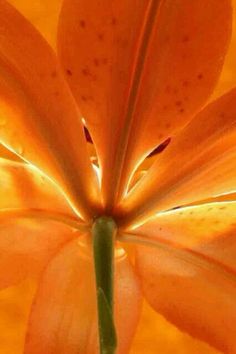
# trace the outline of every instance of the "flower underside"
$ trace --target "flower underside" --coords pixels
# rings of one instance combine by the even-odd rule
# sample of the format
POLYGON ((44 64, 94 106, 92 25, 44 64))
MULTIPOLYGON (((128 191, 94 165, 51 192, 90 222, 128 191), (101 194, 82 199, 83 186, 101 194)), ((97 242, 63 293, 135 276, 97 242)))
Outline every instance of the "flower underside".
POLYGON ((137 7, 137 0, 104 0, 102 4, 96 0, 64 0, 58 24, 57 55, 30 23, 5 0, 0 1, 0 141, 3 147, 0 151, 0 271, 0 284, 3 288, 16 283, 27 277, 35 277, 39 284, 29 318, 24 354, 128 354, 140 315, 142 298, 146 298, 150 305, 182 330, 225 352, 236 353, 235 339, 232 330, 236 321, 235 212, 236 177, 235 173, 236 109, 236 89, 232 90, 212 102, 208 102, 219 77, 231 34, 232 12, 230 0, 187 0, 140 0, 137 7))

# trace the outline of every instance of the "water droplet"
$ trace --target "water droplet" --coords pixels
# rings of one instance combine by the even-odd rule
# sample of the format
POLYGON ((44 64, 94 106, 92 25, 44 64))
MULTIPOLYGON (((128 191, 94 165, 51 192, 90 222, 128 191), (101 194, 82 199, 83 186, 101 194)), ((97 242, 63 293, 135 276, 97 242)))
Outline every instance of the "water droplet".
POLYGON ((125 256, 126 256, 126 252, 125 251, 121 246, 117 246, 115 249, 115 257, 119 259, 119 260, 125 256))

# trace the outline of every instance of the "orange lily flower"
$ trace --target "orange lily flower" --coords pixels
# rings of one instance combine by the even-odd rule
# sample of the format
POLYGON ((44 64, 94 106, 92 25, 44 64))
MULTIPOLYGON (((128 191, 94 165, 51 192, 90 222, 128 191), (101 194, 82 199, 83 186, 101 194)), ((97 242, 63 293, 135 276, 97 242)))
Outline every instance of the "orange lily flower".
POLYGON ((108 214, 117 224, 117 234, 115 242, 115 323, 118 339, 117 354, 129 353, 139 320, 143 297, 159 313, 183 331, 226 353, 236 353, 234 326, 236 320, 235 207, 236 172, 235 168, 236 108, 236 89, 232 90, 208 105, 207 102, 215 87, 221 71, 231 35, 232 13, 231 0, 150 0, 130 1, 64 0, 58 26, 58 56, 30 23, 5 0, 0 0, 0 141, 8 151, 0 160, 0 235, 0 285, 2 289, 15 284, 28 277, 37 277, 38 285, 28 322, 24 354, 90 354, 99 353, 95 278, 91 242, 94 219, 108 214), (89 130, 97 155, 92 159, 84 132, 85 126, 89 130))

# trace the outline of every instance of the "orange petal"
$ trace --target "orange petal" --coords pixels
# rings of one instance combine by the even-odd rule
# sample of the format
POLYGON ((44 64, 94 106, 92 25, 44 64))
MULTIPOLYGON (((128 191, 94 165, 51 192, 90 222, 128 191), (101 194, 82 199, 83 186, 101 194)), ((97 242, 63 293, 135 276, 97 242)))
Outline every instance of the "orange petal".
POLYGON ((206 5, 204 0, 191 1, 186 0, 168 1, 139 1, 138 7, 136 1, 114 1, 106 0, 102 5, 95 0, 85 1, 65 0, 61 15, 59 31, 59 53, 70 84, 94 139, 102 168, 103 194, 107 208, 112 208, 118 194, 122 195, 130 174, 141 158, 166 138, 172 135, 184 125, 206 100, 213 88, 219 75, 231 30, 231 6, 229 0, 212 0, 206 5))
POLYGON ((127 224, 144 221, 148 216, 152 215, 157 211, 164 210, 190 203, 194 201, 213 197, 218 194, 234 192, 236 188, 236 175, 235 164, 236 148, 235 144, 236 134, 236 90, 233 90, 208 106, 196 116, 186 128, 182 131, 156 159, 149 171, 130 193, 127 198, 121 206, 122 210, 121 213, 126 214, 123 222, 127 224))
POLYGON ((236 347, 234 331, 234 326, 236 318, 236 308, 235 304, 236 290, 236 274, 228 271, 210 261, 190 253, 186 250, 181 251, 174 247, 164 247, 156 248, 141 246, 137 246, 137 259, 136 263, 142 282, 143 290, 146 297, 155 310, 163 315, 171 322, 180 328, 183 332, 187 332, 194 337, 198 338, 221 350, 225 353, 236 353, 236 347))
POLYGON ((0 296, 0 352, 10 354, 22 354, 25 334, 26 325, 30 307, 35 290, 35 283, 28 279, 15 286, 2 290, 1 289, 0 296))
POLYGON ((48 216, 63 221, 63 218, 74 221, 74 214, 69 207, 62 196, 57 191, 54 185, 37 171, 34 167, 21 163, 0 159, 0 225, 0 288, 5 287, 17 282, 27 276, 37 273, 41 270, 58 248, 66 241, 75 236, 71 229, 64 225, 51 221, 47 220, 48 216), (32 218, 37 210, 42 212, 39 216, 41 221, 32 218))
MULTIPOLYGON (((32 310, 28 328, 28 333, 25 348, 25 354, 75 354, 94 354, 98 353, 96 321, 96 302, 93 269, 93 265, 87 249, 76 240, 72 242, 62 249, 52 261, 47 268, 42 279, 32 310)), ((117 353, 122 354, 128 353, 131 340, 134 334, 138 319, 140 310, 140 291, 136 277, 125 256, 116 263, 116 298, 115 302, 116 312, 116 321, 118 332, 118 341, 119 341, 117 353)))
POLYGON ((75 233, 69 227, 57 222, 45 220, 37 220, 29 218, 19 218, 15 217, 13 218, 1 219, 0 238, 0 288, 4 288, 17 283, 27 277, 32 276, 38 276, 42 271, 52 257, 60 247, 70 240, 75 237, 75 233))
POLYGON ((212 198, 208 198, 200 201, 201 202, 194 202, 189 206, 194 205, 198 205, 202 204, 216 202, 221 201, 235 201, 236 199, 236 192, 232 193, 222 194, 212 198))
POLYGON ((235 59, 236 37, 236 0, 232 0, 233 12, 233 26, 232 31, 231 42, 229 46, 222 71, 217 85, 214 91, 213 95, 214 99, 220 96, 230 90, 234 88, 236 84, 236 80, 235 59))
POLYGON ((194 250, 223 264, 232 270, 236 271, 235 257, 236 253, 236 241, 235 237, 236 229, 235 219, 236 211, 236 201, 227 202, 221 202, 209 203, 196 206, 185 207, 163 213, 158 214, 145 224, 134 231, 134 233, 148 237, 146 239, 164 241, 182 248, 186 248, 194 250))
POLYGON ((45 212, 53 212, 71 217, 75 217, 75 215, 62 195, 53 183, 43 175, 34 167, 24 163, 12 161, 6 159, 0 158, 0 213, 4 210, 16 209, 17 210, 41 210, 45 212))
POLYGON ((57 181, 70 196, 84 218, 88 218, 92 212, 87 205, 95 200, 96 182, 88 157, 80 115, 66 84, 55 56, 49 46, 32 26, 13 8, 3 0, 0 0, 0 7, 0 96, 0 141, 22 156, 26 160, 31 162, 57 181))
POLYGON ((144 300, 142 314, 136 334, 132 346, 130 354, 157 354, 157 352, 164 354, 173 354, 171 353, 180 354, 221 354, 206 343, 191 337, 186 333, 181 332, 178 328, 169 322, 162 316, 155 311, 144 300))
POLYGON ((27 0, 9 0, 8 2, 14 6, 20 12, 36 27, 52 46, 55 47, 56 41, 56 35, 59 13, 61 5, 61 0, 50 0, 50 2, 45 0, 31 0, 30 2, 27 0))
POLYGON ((17 155, 8 149, 3 145, 0 142, 0 158, 3 158, 11 160, 16 161, 22 162, 22 159, 17 155))

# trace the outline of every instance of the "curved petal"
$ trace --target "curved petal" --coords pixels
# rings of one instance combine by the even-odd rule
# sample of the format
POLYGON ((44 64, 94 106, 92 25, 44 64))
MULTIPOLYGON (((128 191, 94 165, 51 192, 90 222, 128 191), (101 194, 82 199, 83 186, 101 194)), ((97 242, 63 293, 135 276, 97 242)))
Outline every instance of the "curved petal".
POLYGON ((33 166, 21 162, 11 161, 0 157, 0 212, 4 209, 27 210, 25 209, 49 211, 59 213, 73 217, 75 217, 75 215, 70 207, 54 183, 53 183, 41 173, 33 166))
POLYGON ((232 192, 234 193, 221 194, 215 197, 205 199, 198 202, 194 202, 188 206, 204 204, 209 203, 220 202, 231 201, 235 201, 236 199, 236 192, 232 192))
POLYGON ((88 157, 80 115, 66 84, 55 56, 51 49, 35 29, 15 10, 6 1, 0 0, 0 134, 0 141, 20 155, 26 160, 31 162, 57 181, 70 196, 84 218, 88 218, 93 213, 92 205, 90 209, 88 204, 96 199, 96 180, 88 157))
POLYGON ((142 157, 183 126, 207 99, 214 86, 219 74, 227 47, 231 30, 231 6, 228 0, 210 0, 206 7, 205 0, 178 0, 174 2, 170 0, 139 1, 138 6, 136 1, 103 1, 102 7, 96 0, 88 1, 65 0, 62 10, 59 29, 59 53, 72 90, 81 108, 96 145, 102 169, 103 193, 107 208, 111 208, 118 194, 122 195, 130 173, 142 157))
POLYGON ((158 214, 145 224, 134 231, 135 233, 146 237, 151 240, 155 239, 161 241, 167 242, 182 248, 186 248, 197 251, 214 260, 223 264, 232 270, 236 272, 235 255, 236 257, 236 238, 235 240, 236 228, 235 218, 236 212, 236 201, 216 202, 204 204, 196 206, 185 207, 163 213, 158 214))
POLYGON ((202 110, 180 134, 173 140, 162 154, 157 156, 156 160, 148 172, 141 181, 131 192, 121 206, 121 214, 124 214, 123 224, 128 224, 137 222, 141 222, 158 211, 168 209, 199 200, 213 197, 218 194, 234 192, 236 189, 236 172, 235 167, 236 147, 235 143, 236 135, 236 88, 202 110))
POLYGON ((163 316, 159 314, 144 301, 143 304, 143 309, 139 324, 132 346, 130 354, 157 354, 158 351, 162 354, 173 354, 171 353, 180 354, 220 354, 216 349, 204 342, 189 336, 188 334, 181 331, 175 326, 166 320, 163 316))
POLYGON ((231 40, 230 46, 229 46, 222 71, 219 79, 215 89, 214 88, 213 97, 210 99, 214 98, 214 99, 222 95, 228 91, 234 88, 236 84, 236 74, 234 62, 235 57, 236 39, 236 21, 235 23, 236 15, 236 1, 234 0, 232 1, 233 11, 233 20, 234 18, 233 24, 231 40))
POLYGON ((0 159, 0 288, 11 285, 29 275, 40 272, 49 259, 63 243, 75 236, 71 229, 67 226, 48 220, 48 218, 62 220, 65 218, 72 221, 75 220, 74 214, 64 199, 52 183, 48 180, 33 167, 22 163, 0 159), (32 219, 36 211, 43 211, 39 214, 40 220, 32 219))
POLYGON ((38 276, 60 247, 76 236, 72 229, 60 223, 41 219, 41 221, 29 218, 12 218, 2 219, 0 214, 1 221, 0 230, 0 288, 4 288, 15 284, 27 277, 32 276, 38 276))
POLYGON ((8 149, 3 145, 0 142, 0 158, 8 159, 11 160, 15 161, 22 162, 22 159, 17 155, 13 152, 8 149))
POLYGON ((22 354, 24 341, 25 331, 29 310, 35 291, 35 285, 32 279, 28 279, 15 286, 2 290, 1 289, 0 296, 0 352, 10 354, 22 354))
MULTIPOLYGON (((96 338, 96 302, 93 269, 93 265, 88 252, 84 246, 77 241, 73 241, 62 249, 52 261, 47 268, 43 276, 32 310, 28 327, 28 331, 25 348, 25 354, 37 354, 41 353, 50 354, 85 354, 98 353, 98 346, 96 338)), ((116 319, 118 331, 118 349, 117 353, 122 354, 128 353, 129 346, 137 324, 140 310, 140 289, 135 275, 125 256, 116 262, 116 293, 115 297, 116 319)))
POLYGON ((8 2, 14 6, 22 14, 36 27, 52 46, 55 47, 56 41, 56 34, 59 14, 61 6, 61 0, 50 0, 50 3, 46 0, 31 0, 30 2, 27 0, 9 0, 8 2))
POLYGON ((208 260, 202 259, 186 251, 180 251, 174 247, 152 248, 153 247, 138 246, 136 263, 142 282, 143 290, 146 297, 155 310, 163 315, 171 322, 177 326, 183 331, 208 343, 217 348, 225 353, 236 353, 236 348, 234 332, 234 326, 236 318, 236 276, 235 274, 215 265, 208 260))

